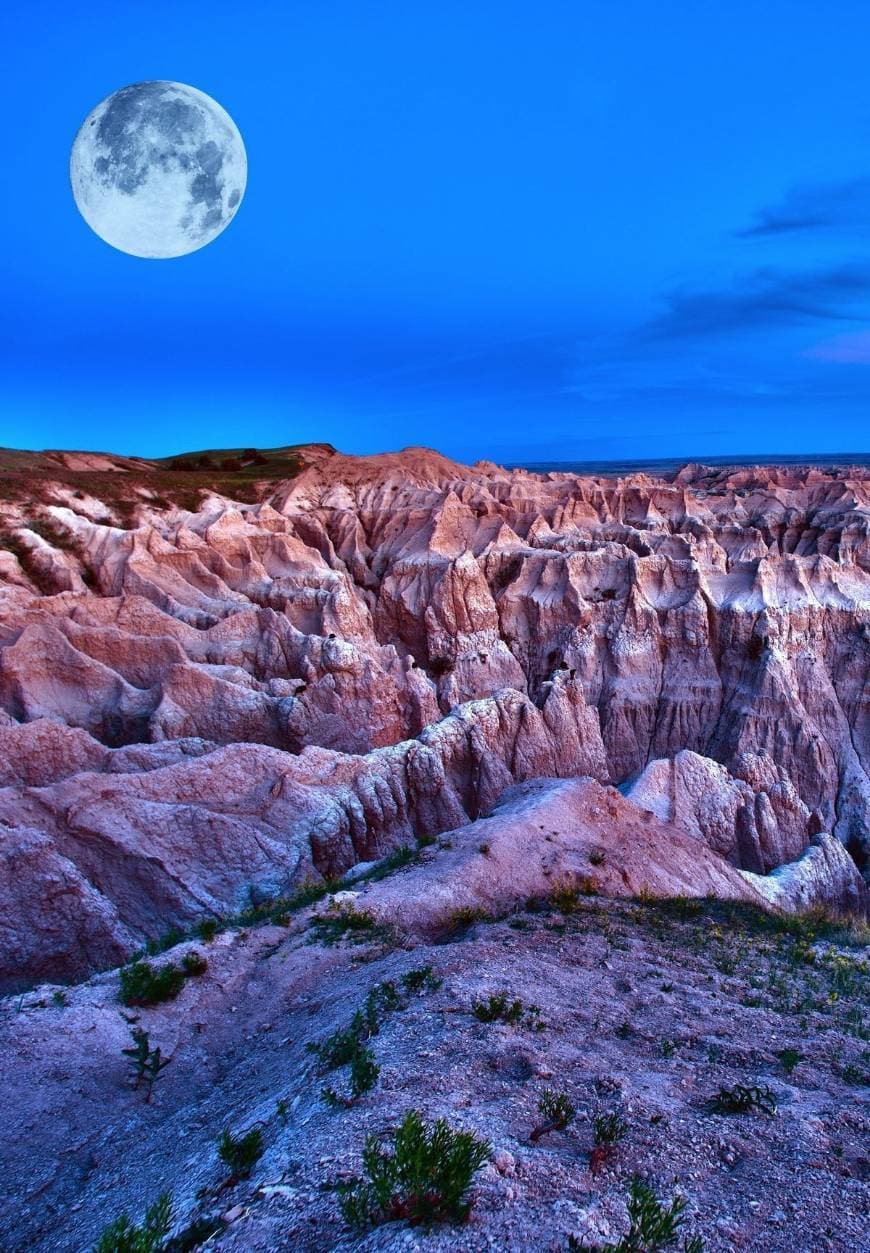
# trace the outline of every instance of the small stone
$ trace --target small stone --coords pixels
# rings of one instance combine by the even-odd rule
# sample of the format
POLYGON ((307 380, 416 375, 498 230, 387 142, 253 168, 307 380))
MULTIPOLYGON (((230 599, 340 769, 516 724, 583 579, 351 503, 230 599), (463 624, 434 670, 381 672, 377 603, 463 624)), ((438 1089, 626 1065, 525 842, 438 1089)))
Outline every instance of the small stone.
POLYGON ((493 1163, 500 1174, 506 1176, 513 1176, 516 1171, 516 1160, 513 1155, 507 1149, 497 1149, 493 1155, 493 1163))
POLYGON ((225 1212, 222 1216, 222 1220, 225 1224, 229 1225, 237 1221, 244 1214, 244 1208, 241 1204, 237 1204, 225 1212))

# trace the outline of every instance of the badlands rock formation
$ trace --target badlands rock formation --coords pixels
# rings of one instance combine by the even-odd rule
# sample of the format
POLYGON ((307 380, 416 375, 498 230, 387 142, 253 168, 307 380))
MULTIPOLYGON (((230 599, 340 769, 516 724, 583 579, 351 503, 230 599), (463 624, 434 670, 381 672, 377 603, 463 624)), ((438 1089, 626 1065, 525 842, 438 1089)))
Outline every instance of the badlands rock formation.
POLYGON ((168 464, 90 454, 2 454, 0 473, 0 979, 7 989, 42 979, 72 979, 118 963, 146 939, 380 856, 394 847, 484 818, 510 785, 539 778, 581 778, 621 787, 631 801, 715 859, 748 893, 791 907, 808 901, 862 911, 870 840, 870 471, 685 466, 670 482, 640 474, 614 479, 460 466, 427 449, 359 459, 312 447, 187 457, 168 464))

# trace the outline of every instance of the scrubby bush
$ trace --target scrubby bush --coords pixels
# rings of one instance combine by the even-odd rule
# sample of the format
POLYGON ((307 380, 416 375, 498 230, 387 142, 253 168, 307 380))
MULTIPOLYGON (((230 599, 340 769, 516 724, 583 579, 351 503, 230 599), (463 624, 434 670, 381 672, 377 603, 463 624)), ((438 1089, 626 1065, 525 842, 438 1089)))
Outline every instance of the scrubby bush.
POLYGON ((857 1063, 850 1063, 842 1067, 840 1075, 844 1082, 853 1086, 865 1086, 870 1085, 870 1067, 866 1068, 857 1063))
POLYGON ((364 1177, 341 1186, 341 1210, 347 1222, 358 1228, 404 1219, 414 1225, 443 1221, 462 1222, 469 1210, 468 1193, 475 1173, 490 1155, 491 1145, 471 1132, 453 1130, 443 1118, 428 1125, 417 1111, 410 1111, 393 1134, 392 1151, 386 1151, 375 1135, 368 1135, 363 1154, 364 1177))
POLYGON ((380 1072, 367 1042, 380 1033, 382 1015, 407 1008, 410 996, 439 988, 441 981, 433 975, 431 966, 427 965, 407 972, 401 979, 401 993, 393 980, 386 980, 371 988, 362 1007, 355 1012, 348 1026, 338 1030, 321 1042, 308 1044, 307 1049, 318 1057, 322 1074, 350 1065, 350 1098, 343 1098, 331 1087, 324 1087, 321 1091, 322 1098, 333 1108, 348 1105, 375 1086, 380 1072))
POLYGON ((198 952, 192 951, 185 954, 182 959, 182 967, 184 974, 190 977, 195 977, 200 976, 205 973, 208 968, 208 964, 205 958, 198 952))
POLYGON ((385 942, 393 938, 389 927, 379 922, 371 913, 361 910, 347 909, 330 911, 312 918, 310 925, 317 941, 326 945, 334 945, 345 939, 354 944, 370 943, 379 940, 385 942))
POLYGON ((172 963, 167 963, 159 968, 144 960, 138 960, 120 970, 120 999, 126 1006, 148 1006, 173 999, 178 996, 185 982, 184 972, 172 963))
POLYGON ((153 1205, 147 1209, 141 1226, 133 1225, 127 1215, 123 1214, 104 1229, 93 1249, 93 1253, 154 1253, 162 1247, 171 1227, 173 1219, 173 1207, 170 1195, 164 1192, 153 1205))
MULTIPOLYGON (((684 1198, 676 1197, 667 1208, 661 1204, 648 1184, 636 1177, 631 1183, 629 1199, 627 1205, 630 1227, 629 1232, 614 1245, 602 1246, 587 1246, 573 1237, 569 1238, 569 1250, 584 1250, 588 1253, 604 1253, 605 1249, 612 1253, 655 1253, 676 1246, 686 1204, 684 1198)), ((682 1246, 684 1253, 703 1253, 703 1244, 699 1237, 683 1240, 682 1246)))
POLYGON ((523 1015, 523 1003, 518 997, 510 1001, 506 993, 490 994, 486 1000, 476 999, 472 1002, 472 1012, 479 1021, 485 1023, 502 1022, 509 1025, 518 1025, 523 1015))
POLYGON ((605 1114, 600 1114, 595 1117, 593 1124, 593 1135, 596 1146, 605 1147, 610 1147, 615 1145, 626 1137, 628 1130, 628 1124, 618 1113, 612 1112, 605 1114))
POLYGON ((577 883, 569 880, 564 880, 556 884, 550 896, 550 904, 552 908, 564 914, 571 914, 575 912, 579 904, 580 890, 577 883))
POLYGON ((426 991, 437 991, 441 986, 442 980, 434 975, 431 965, 426 965, 410 970, 403 975, 401 981, 404 989, 409 995, 426 991))
POLYGON ((449 936, 460 936, 478 923, 494 921, 493 917, 480 907, 472 906, 462 906, 452 911, 446 920, 445 929, 449 936))
POLYGON ((244 1135, 236 1137, 228 1129, 224 1130, 218 1142, 218 1154, 222 1162, 230 1169, 233 1180, 245 1179, 249 1177, 254 1166, 263 1153, 263 1136, 260 1127, 254 1127, 244 1135))
POLYGON ((381 1070, 375 1060, 373 1051, 370 1047, 359 1045, 350 1060, 350 1098, 343 1098, 331 1086, 323 1087, 321 1094, 325 1102, 332 1108, 348 1107, 376 1085, 381 1070))
POLYGON ((530 1135, 530 1139, 533 1143, 549 1132, 565 1130, 574 1119, 576 1111, 574 1106, 567 1094, 550 1089, 545 1089, 538 1103, 538 1110, 544 1121, 533 1129, 530 1135))
POLYGON ((741 1114, 757 1110, 771 1116, 775 1115, 777 1110, 775 1095, 768 1086, 746 1086, 739 1083, 730 1088, 723 1087, 711 1098, 710 1105, 714 1112, 725 1114, 741 1114))
POLYGON ((174 947, 185 940, 185 934, 179 927, 172 927, 160 936, 147 941, 144 948, 145 953, 149 956, 156 956, 174 947))
POLYGON ((526 1007, 519 998, 510 999, 507 993, 503 993, 492 994, 486 999, 476 999, 472 1002, 471 1010, 475 1018, 484 1023, 501 1022, 510 1026, 517 1026, 521 1025, 530 1030, 543 1031, 546 1026, 541 1017, 541 1008, 533 1003, 526 1007))
POLYGON ((800 1062, 804 1059, 804 1055, 799 1051, 793 1048, 785 1048, 778 1052, 777 1056, 783 1069, 787 1075, 791 1074, 800 1062))
POLYGON ((407 845, 403 845, 378 862, 372 869, 363 874, 359 875, 354 882, 378 882, 399 870, 411 865, 417 864, 420 860, 420 850, 407 845))

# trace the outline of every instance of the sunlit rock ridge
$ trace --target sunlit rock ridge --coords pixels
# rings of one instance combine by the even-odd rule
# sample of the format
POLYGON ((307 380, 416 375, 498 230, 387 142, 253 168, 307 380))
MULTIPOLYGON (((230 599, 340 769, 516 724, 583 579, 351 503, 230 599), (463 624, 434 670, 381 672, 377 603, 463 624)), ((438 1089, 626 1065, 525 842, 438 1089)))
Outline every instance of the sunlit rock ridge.
POLYGON ((334 876, 416 837, 450 830, 490 813, 508 785, 540 778, 590 778, 624 791, 618 804, 689 836, 736 872, 749 894, 790 909, 818 903, 862 913, 870 835, 870 469, 685 467, 668 481, 641 474, 613 478, 459 465, 426 448, 357 459, 317 445, 284 450, 223 452, 158 462, 85 453, 0 454, 0 884, 3 985, 75 977, 121 962, 147 938, 320 876, 334 876))

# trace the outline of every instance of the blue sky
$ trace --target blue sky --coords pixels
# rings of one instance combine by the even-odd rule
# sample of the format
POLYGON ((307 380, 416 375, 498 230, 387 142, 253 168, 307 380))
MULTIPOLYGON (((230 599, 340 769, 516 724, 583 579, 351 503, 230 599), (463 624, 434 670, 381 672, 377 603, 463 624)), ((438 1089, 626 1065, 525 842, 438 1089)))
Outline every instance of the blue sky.
POLYGON ((507 460, 866 450, 870 378, 870 7, 865 3, 645 0, 594 3, 424 2, 125 0, 123 4, 6 0, 0 12, 0 45, 8 50, 0 90, 5 137, 0 324, 0 444, 23 447, 80 447, 160 456, 187 448, 325 440, 359 453, 423 442, 460 457, 507 460), (116 87, 149 78, 179 79, 212 94, 236 118, 249 152, 249 189, 235 221, 215 243, 183 259, 145 262, 102 244, 78 215, 67 185, 69 145, 88 110, 116 87))

